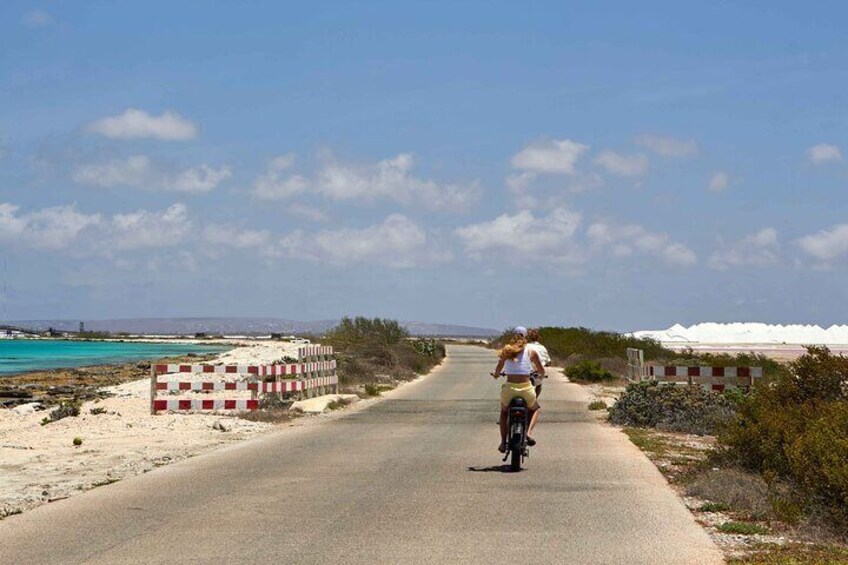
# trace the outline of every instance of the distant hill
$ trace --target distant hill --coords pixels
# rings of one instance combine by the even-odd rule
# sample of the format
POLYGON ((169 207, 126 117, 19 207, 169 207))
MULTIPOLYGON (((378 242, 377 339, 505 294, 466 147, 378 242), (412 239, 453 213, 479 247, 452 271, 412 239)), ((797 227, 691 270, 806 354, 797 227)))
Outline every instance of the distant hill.
MULTIPOLYGON (((117 333, 175 335, 192 335, 199 332, 230 335, 266 335, 272 333, 299 334, 322 334, 337 325, 338 320, 299 321, 277 318, 210 318, 139 318, 96 320, 83 320, 86 331, 117 333)), ((458 325, 438 324, 411 321, 401 323, 414 335, 428 336, 481 337, 499 335, 499 330, 458 325)), ((60 320, 29 320, 11 321, 7 324, 19 327, 41 331, 51 328, 62 331, 78 331, 80 320, 60 320)))

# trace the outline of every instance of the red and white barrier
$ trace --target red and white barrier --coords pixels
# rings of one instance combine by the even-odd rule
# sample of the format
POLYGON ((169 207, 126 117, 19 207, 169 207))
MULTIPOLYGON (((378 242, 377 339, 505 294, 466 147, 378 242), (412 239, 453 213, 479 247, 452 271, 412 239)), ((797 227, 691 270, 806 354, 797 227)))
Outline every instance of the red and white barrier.
POLYGON ((762 367, 721 367, 699 366, 667 366, 649 365, 645 367, 647 371, 648 376, 655 377, 675 377, 679 378, 698 377, 745 377, 758 378, 762 377, 762 367))
POLYGON ((329 346, 311 345, 298 348, 298 354, 299 358, 333 355, 333 348, 329 346))
POLYGON ((247 381, 231 382, 197 381, 185 381, 181 382, 169 381, 156 381, 156 391, 179 392, 177 391, 196 392, 241 391, 247 391, 259 393, 276 393, 295 392, 338 384, 338 376, 331 376, 300 380, 285 380, 277 382, 251 382, 247 381))
POLYGON ((159 411, 190 411, 213 410, 257 410, 259 407, 259 401, 255 399, 227 399, 219 400, 205 399, 201 400, 195 399, 153 399, 153 410, 154 414, 159 411))
POLYGON ((194 365, 172 364, 158 364, 154 366, 157 374, 188 373, 205 374, 221 374, 267 376, 278 376, 299 375, 319 371, 335 370, 336 366, 335 360, 304 363, 261 365, 220 365, 198 364, 194 365))
POLYGON ((237 410, 255 410, 259 408, 258 394, 271 394, 298 393, 310 396, 315 391, 323 395, 327 387, 334 386, 338 390, 338 378, 334 373, 337 365, 335 359, 326 359, 334 353, 331 346, 307 346, 298 349, 299 363, 260 365, 161 364, 151 366, 151 412, 164 411, 237 410), (194 393, 210 393, 222 391, 250 392, 252 399, 157 399, 158 391, 194 393), (177 381, 158 381, 158 375, 187 373, 202 375, 220 375, 243 376, 248 379, 237 381, 197 381, 193 380, 177 381), (273 381, 260 380, 274 377, 273 381))
POLYGON ((700 366, 670 366, 648 365, 643 367, 643 378, 656 380, 658 382, 668 384, 680 384, 699 385, 707 390, 719 392, 726 390, 741 388, 748 389, 754 384, 754 380, 762 377, 763 373, 762 367, 722 367, 700 366))

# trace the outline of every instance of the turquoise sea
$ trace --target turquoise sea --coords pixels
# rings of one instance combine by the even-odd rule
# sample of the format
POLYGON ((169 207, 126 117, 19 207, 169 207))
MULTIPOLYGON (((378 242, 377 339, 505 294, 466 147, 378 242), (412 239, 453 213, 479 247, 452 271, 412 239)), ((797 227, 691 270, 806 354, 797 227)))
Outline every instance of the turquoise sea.
POLYGON ((86 341, 0 339, 0 375, 5 375, 37 370, 107 364, 115 364, 140 360, 152 360, 168 356, 183 355, 189 353, 203 354, 220 352, 232 348, 228 346, 184 344, 124 342, 86 341))

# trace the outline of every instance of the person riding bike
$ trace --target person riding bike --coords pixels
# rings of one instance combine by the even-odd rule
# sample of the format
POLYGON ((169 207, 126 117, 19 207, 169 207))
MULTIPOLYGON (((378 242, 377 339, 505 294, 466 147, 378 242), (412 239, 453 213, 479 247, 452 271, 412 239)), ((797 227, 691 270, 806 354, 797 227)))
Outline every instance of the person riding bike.
MULTIPOLYGON (((546 347, 539 342, 539 333, 538 329, 532 328, 527 331, 527 340, 528 342, 526 347, 538 354, 541 362, 544 367, 548 367, 551 363, 551 359, 546 347)), ((544 376, 536 374, 531 376, 536 391, 537 401, 541 394, 542 384, 544 376)))
POLYGON ((539 410, 535 389, 531 381, 530 375, 534 368, 539 375, 545 376, 545 369, 538 354, 527 347, 527 329, 520 326, 515 328, 513 338, 498 353, 499 359, 493 375, 496 380, 502 371, 506 373, 507 382, 502 385, 501 396, 500 430, 501 442, 498 449, 503 454, 506 450, 506 440, 508 432, 508 409, 511 399, 518 397, 523 398, 532 414, 527 433, 527 443, 531 446, 537 443, 530 436, 534 429, 538 418, 539 410))

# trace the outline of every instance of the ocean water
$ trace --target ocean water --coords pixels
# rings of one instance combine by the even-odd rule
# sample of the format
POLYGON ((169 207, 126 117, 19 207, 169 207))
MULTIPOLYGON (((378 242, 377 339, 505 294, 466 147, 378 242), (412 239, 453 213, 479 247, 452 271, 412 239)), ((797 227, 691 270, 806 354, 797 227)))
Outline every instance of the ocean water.
POLYGON ((182 344, 87 341, 37 340, 0 339, 0 375, 6 375, 37 370, 123 363, 138 360, 152 360, 168 356, 183 355, 189 353, 203 354, 220 352, 232 348, 227 346, 182 344))

